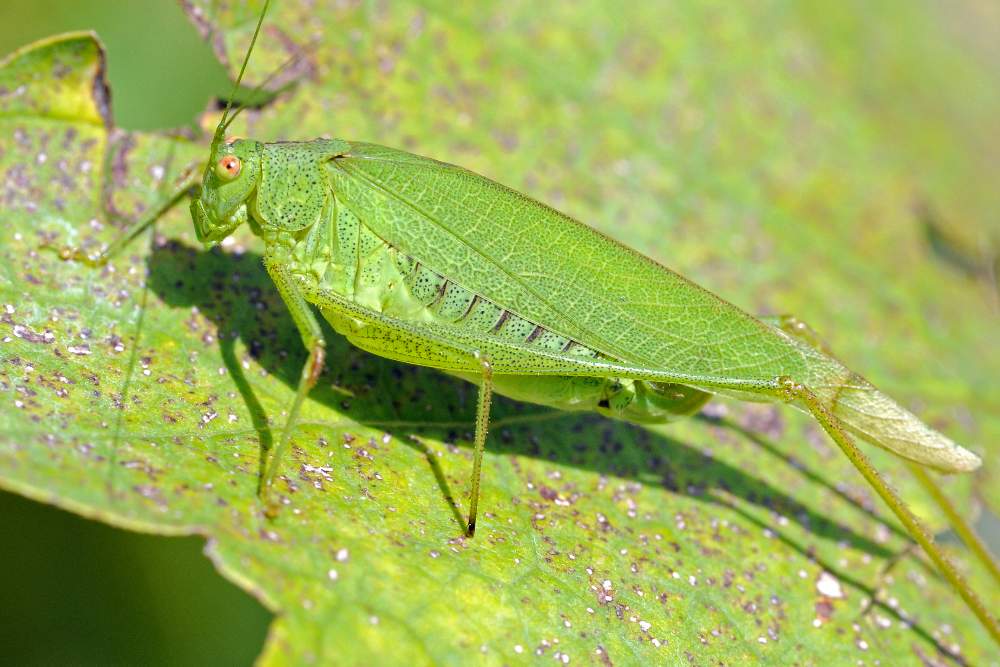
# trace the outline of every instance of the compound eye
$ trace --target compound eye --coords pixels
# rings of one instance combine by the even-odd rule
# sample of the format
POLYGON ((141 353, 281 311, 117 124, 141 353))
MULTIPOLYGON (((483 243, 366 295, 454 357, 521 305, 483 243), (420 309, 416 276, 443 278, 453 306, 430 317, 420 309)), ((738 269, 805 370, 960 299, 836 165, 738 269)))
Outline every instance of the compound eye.
POLYGON ((241 170, 241 161, 236 156, 225 156, 220 159, 217 164, 215 170, 218 177, 225 181, 232 181, 238 176, 241 170))

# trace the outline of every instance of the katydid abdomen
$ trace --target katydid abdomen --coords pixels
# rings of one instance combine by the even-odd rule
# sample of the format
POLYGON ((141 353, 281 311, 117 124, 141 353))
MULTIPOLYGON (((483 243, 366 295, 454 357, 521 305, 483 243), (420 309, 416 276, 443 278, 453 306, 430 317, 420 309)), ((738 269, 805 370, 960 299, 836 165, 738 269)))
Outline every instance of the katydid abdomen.
MULTIPOLYGON (((335 192, 317 222, 301 232, 288 246, 297 279, 326 293, 335 292, 361 307, 397 320, 441 324, 539 349, 587 358, 602 358, 598 352, 536 322, 532 322, 466 288, 416 258, 407 255, 376 235, 335 192)), ((577 376, 504 375, 495 377, 494 390, 515 399, 571 411, 587 410, 634 422, 665 422, 694 413, 709 399, 709 394, 687 386, 612 378, 577 376)), ((322 307, 322 299, 316 299, 322 313, 338 331, 365 348, 365 343, 356 336, 357 320, 349 322, 337 311, 322 307)), ((453 370, 454 374, 476 383, 477 375, 453 370)), ((372 350, 391 357, 392 350, 372 350)))

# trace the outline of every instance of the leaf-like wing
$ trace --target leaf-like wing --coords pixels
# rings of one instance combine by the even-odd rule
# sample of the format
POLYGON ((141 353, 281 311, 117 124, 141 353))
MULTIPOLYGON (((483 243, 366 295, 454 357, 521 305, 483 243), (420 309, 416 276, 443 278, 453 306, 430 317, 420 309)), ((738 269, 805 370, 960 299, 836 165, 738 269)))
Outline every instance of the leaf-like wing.
POLYGON ((346 157, 336 159, 330 172, 339 195, 376 234, 450 279, 533 322, 569 336, 613 358, 652 369, 687 375, 764 382, 787 376, 810 386, 854 433, 901 456, 950 472, 973 470, 981 464, 979 458, 929 427, 860 377, 820 351, 764 323, 658 263, 543 204, 460 167, 375 145, 355 143, 346 157))

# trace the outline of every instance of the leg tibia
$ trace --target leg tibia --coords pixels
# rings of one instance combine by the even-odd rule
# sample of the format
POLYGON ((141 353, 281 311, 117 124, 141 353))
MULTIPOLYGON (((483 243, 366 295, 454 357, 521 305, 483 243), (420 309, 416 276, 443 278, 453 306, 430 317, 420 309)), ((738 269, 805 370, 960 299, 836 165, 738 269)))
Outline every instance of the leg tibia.
POLYGON ((78 261, 89 266, 102 266, 132 243, 135 239, 178 203, 185 196, 196 181, 197 174, 192 171, 179 179, 175 187, 158 206, 154 208, 141 218, 133 222, 121 231, 120 235, 105 248, 97 252, 89 253, 79 248, 69 247, 58 249, 60 259, 78 261))
POLYGON ((475 535, 480 487, 481 467, 488 427, 493 385, 492 367, 488 359, 475 355, 481 366, 482 373, 477 405, 476 427, 474 447, 474 459, 472 477, 472 493, 471 497, 468 527, 469 538, 475 535))
POLYGON ((258 493, 267 505, 270 500, 270 491, 281 464, 292 434, 296 428, 302 403, 321 375, 325 358, 325 342, 318 322, 310 307, 292 281, 284 268, 273 262, 265 261, 265 266, 272 278, 298 329, 304 345, 309 352, 308 358, 302 368, 296 393, 288 412, 286 423, 274 452, 258 487, 258 493))
POLYGON ((810 389, 787 378, 783 383, 788 398, 802 404, 831 437, 870 485, 889 507, 914 539, 919 543, 926 553, 994 639, 1000 645, 1000 625, 950 561, 936 545, 930 534, 891 487, 885 482, 866 457, 858 448, 837 419, 810 389))

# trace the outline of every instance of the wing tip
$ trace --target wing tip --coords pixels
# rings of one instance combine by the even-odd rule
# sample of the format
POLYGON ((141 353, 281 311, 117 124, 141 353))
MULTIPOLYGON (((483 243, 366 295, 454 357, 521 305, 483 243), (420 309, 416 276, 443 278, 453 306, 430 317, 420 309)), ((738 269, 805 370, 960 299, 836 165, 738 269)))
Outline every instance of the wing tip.
POLYGON ((939 468, 944 472, 953 472, 958 473, 971 472, 981 467, 982 463, 981 457, 974 453, 956 444, 953 443, 945 458, 948 466, 939 468))
POLYGON ((918 448, 909 447, 896 451, 901 455, 918 463, 929 466, 943 473, 965 473, 974 471, 982 466, 982 458, 973 452, 959 445, 943 434, 924 425, 922 436, 919 440, 923 446, 918 448))

